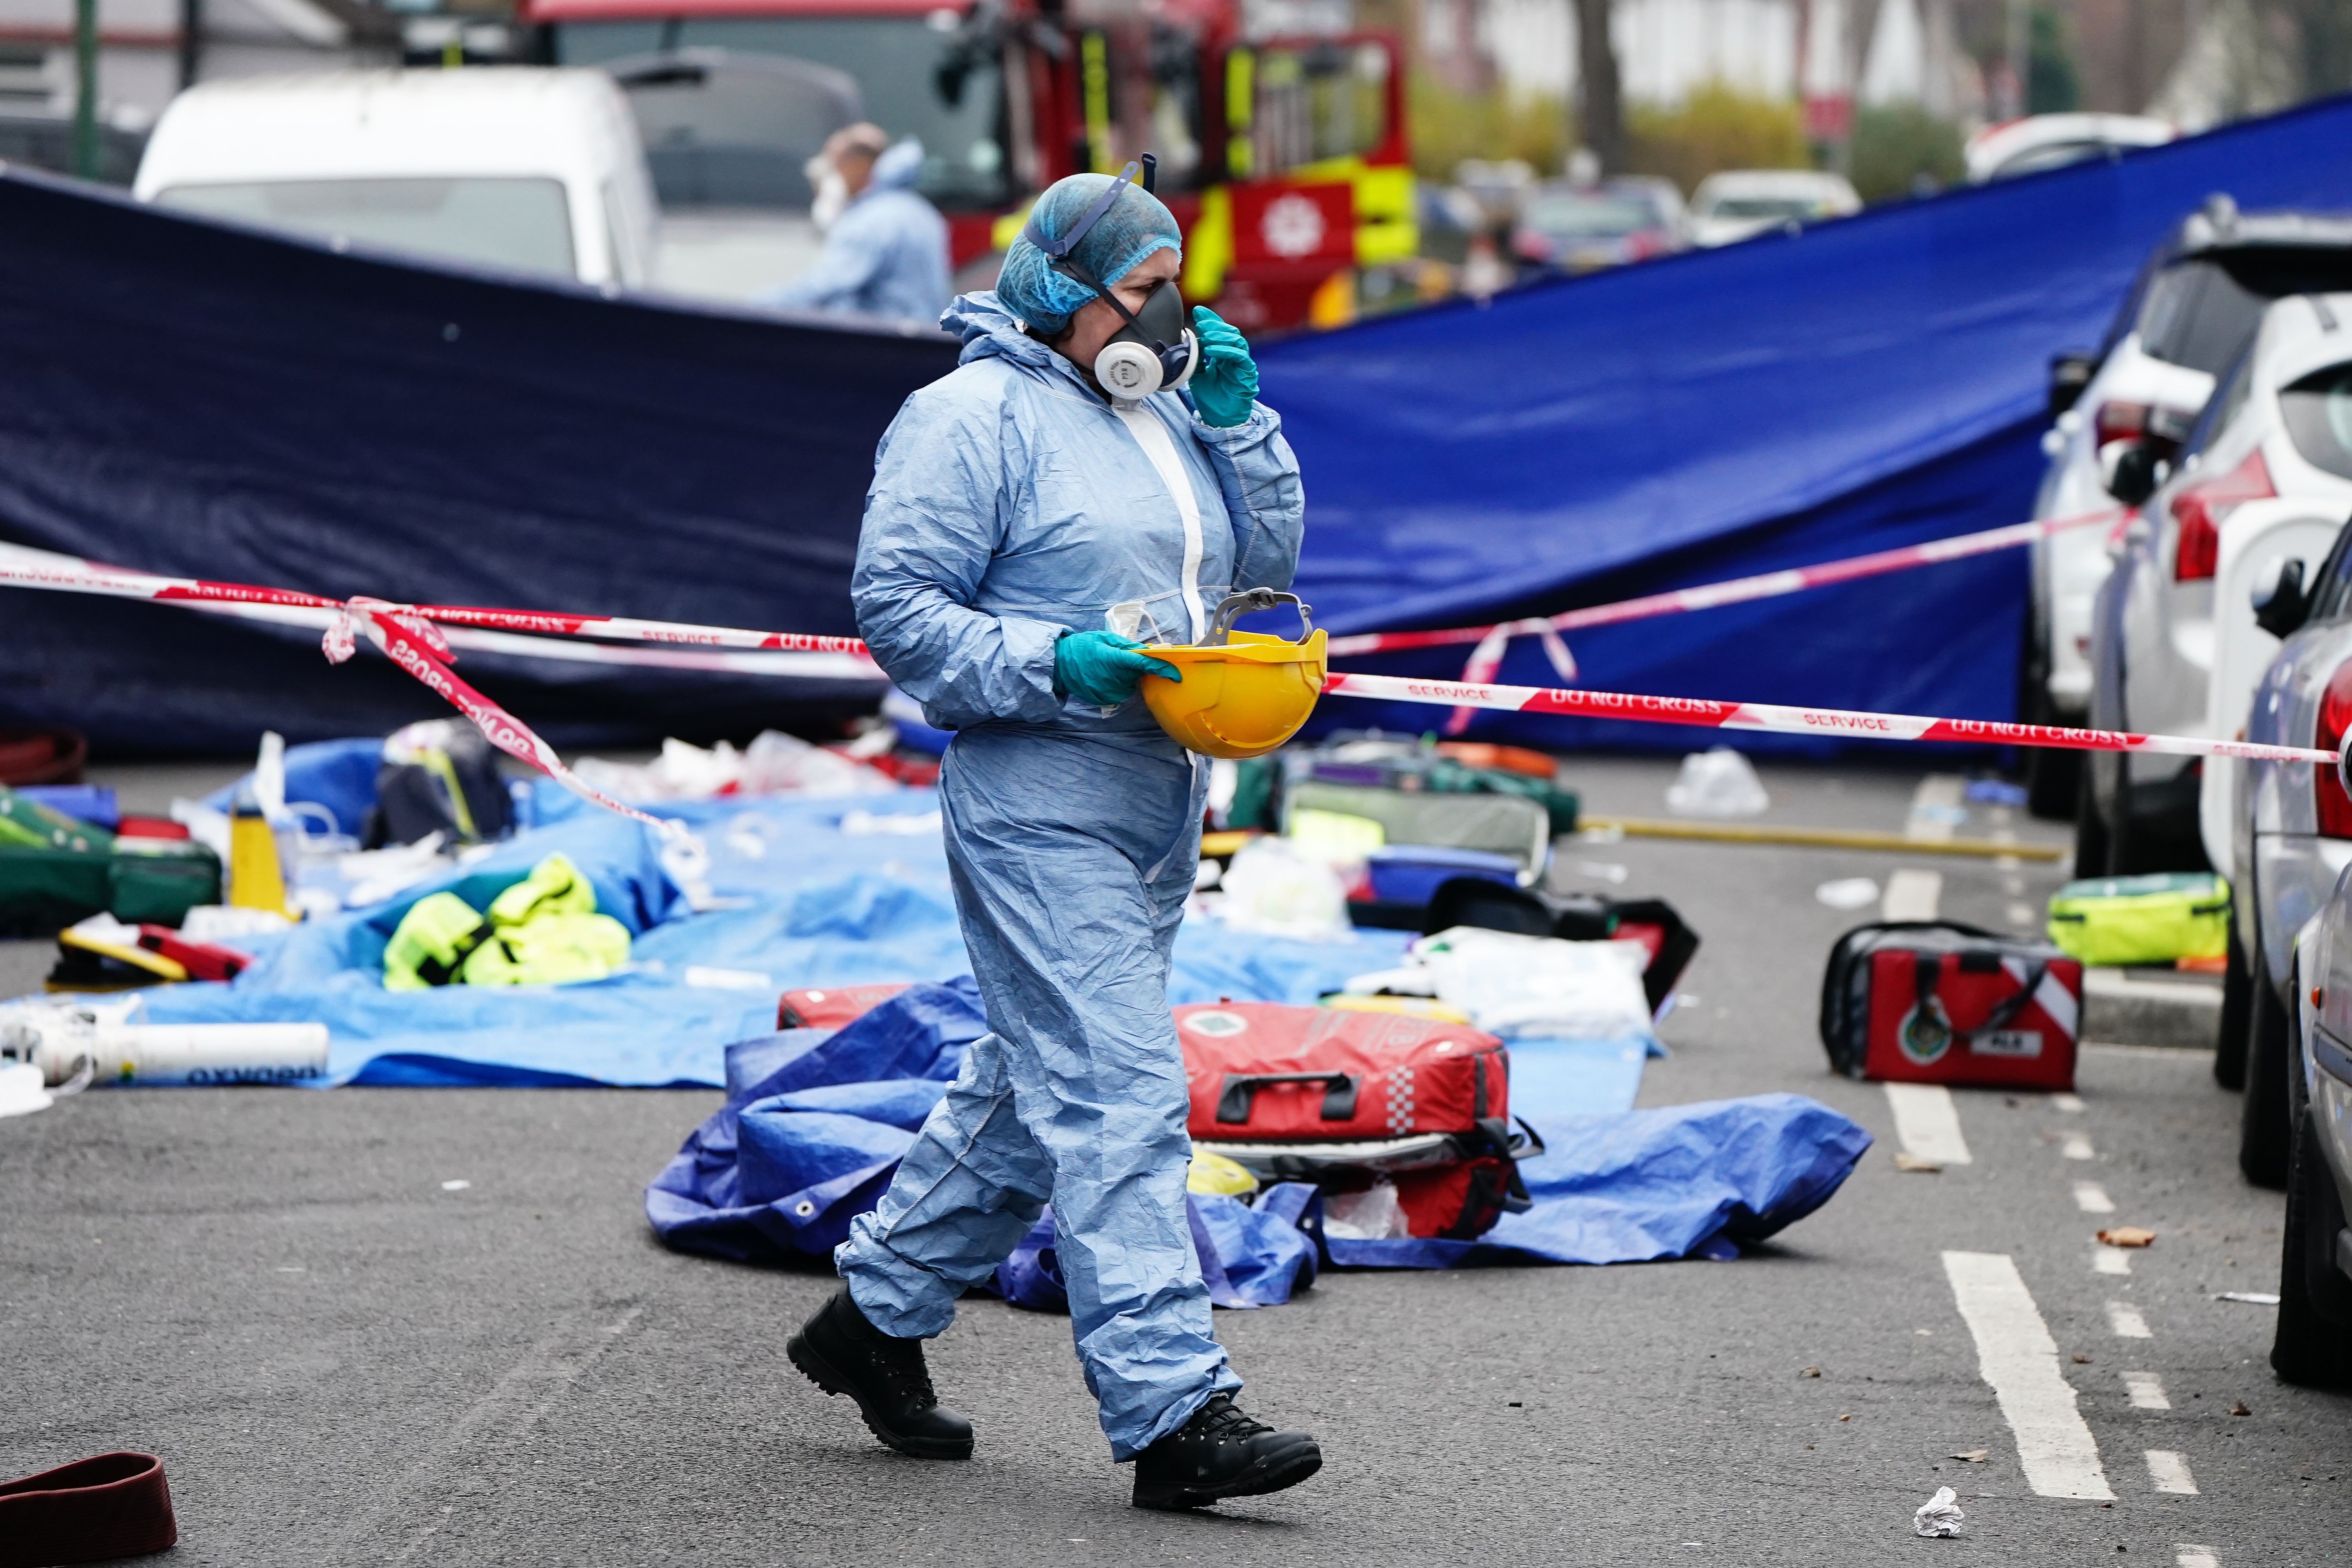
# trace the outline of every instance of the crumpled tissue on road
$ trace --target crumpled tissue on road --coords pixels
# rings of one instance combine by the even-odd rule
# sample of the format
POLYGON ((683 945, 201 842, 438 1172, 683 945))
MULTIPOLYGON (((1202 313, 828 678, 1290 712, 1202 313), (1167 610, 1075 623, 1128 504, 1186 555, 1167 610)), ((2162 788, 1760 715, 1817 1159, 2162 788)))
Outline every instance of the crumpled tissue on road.
POLYGON ((1963 1510, 1958 1506, 1957 1496, 1953 1489, 1948 1486, 1939 1488, 1930 1500, 1915 1512, 1915 1533, 1921 1538, 1950 1538, 1959 1535, 1964 1520, 1963 1510))

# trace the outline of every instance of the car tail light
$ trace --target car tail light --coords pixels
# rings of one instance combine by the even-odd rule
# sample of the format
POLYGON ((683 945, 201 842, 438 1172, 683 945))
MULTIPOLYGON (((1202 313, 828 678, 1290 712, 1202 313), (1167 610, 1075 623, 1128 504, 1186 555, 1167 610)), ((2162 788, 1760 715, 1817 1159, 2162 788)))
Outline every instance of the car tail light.
POLYGON ((2148 405, 2117 401, 2101 403, 2094 418, 2095 444, 2101 447, 2113 441, 2135 439, 2146 430, 2148 405))
POLYGON ((2174 576, 2179 583, 2211 579, 2217 568, 2220 526, 2239 503, 2273 498, 2276 493, 2258 447, 2235 470, 2184 488, 2174 495, 2169 507, 2179 526, 2174 576))
MULTIPOLYGON (((2347 661, 2333 673, 2320 700, 2314 746, 2340 752, 2347 728, 2352 730, 2352 661, 2347 661)), ((2337 838, 2352 838, 2352 796, 2347 795, 2337 766, 2315 763, 2313 784, 2319 835, 2337 838)))

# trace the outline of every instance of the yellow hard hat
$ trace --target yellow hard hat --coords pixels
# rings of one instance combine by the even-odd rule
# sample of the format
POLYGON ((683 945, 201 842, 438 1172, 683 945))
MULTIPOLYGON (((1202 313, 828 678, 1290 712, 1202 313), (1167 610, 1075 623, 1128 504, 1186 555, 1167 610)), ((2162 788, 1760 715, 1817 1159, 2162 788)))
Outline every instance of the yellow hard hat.
POLYGON ((1292 595, 1254 590, 1231 595, 1220 605, 1207 641, 1200 646, 1151 646, 1141 651, 1179 667, 1181 681, 1147 674, 1141 684, 1147 705, 1162 729, 1190 751, 1216 758, 1236 760, 1263 756, 1286 742, 1310 715, 1327 674, 1326 633, 1310 626, 1307 607, 1292 595), (1271 636, 1229 631, 1231 621, 1243 611, 1272 607, 1285 602, 1297 605, 1307 630, 1297 643, 1271 636))

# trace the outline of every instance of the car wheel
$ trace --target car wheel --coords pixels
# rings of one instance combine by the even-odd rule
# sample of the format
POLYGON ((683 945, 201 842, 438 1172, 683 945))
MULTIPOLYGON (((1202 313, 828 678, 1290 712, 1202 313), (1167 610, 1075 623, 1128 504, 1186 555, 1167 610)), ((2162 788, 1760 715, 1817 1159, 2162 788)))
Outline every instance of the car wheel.
POLYGON ((2253 984, 2244 1079, 2239 1163, 2246 1180, 2260 1187, 2281 1188, 2287 1183, 2292 1123, 2288 1114, 2288 1076, 2292 1034, 2291 1020, 2275 987, 2261 977, 2253 984))
POLYGON ((2287 1383, 2314 1387, 2352 1386, 2352 1286, 2335 1267, 2336 1241, 2345 1221, 2334 1183, 2317 1142, 2319 1132, 2308 1111, 2297 1120, 2290 1162, 2275 1337, 2270 1361, 2275 1373, 2287 1383))
MULTIPOLYGON (((2266 974, 2258 978, 2253 970, 2257 960, 2250 959, 2240 940, 2238 921, 2233 917, 2229 924, 2227 957, 2213 1073, 2216 1081, 2224 1090, 2242 1091, 2245 1084, 2253 988, 2269 984, 2266 974)), ((2239 890, 2241 896, 2252 896, 2243 889, 2239 890)))
POLYGON ((2110 837, 2105 825, 2099 814, 2092 782, 2092 771, 2086 767, 2077 767, 2078 781, 2074 874, 2077 879, 2106 876, 2110 837))

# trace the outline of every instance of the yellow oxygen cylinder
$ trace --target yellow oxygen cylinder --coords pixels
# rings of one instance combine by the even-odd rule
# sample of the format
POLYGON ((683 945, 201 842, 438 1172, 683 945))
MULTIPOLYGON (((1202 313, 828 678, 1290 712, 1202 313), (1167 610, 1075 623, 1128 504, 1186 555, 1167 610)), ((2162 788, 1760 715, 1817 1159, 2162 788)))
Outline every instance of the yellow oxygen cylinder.
POLYGON ((273 829, 249 785, 238 793, 231 813, 228 902, 233 907, 267 910, 291 920, 297 918, 289 904, 273 829))

